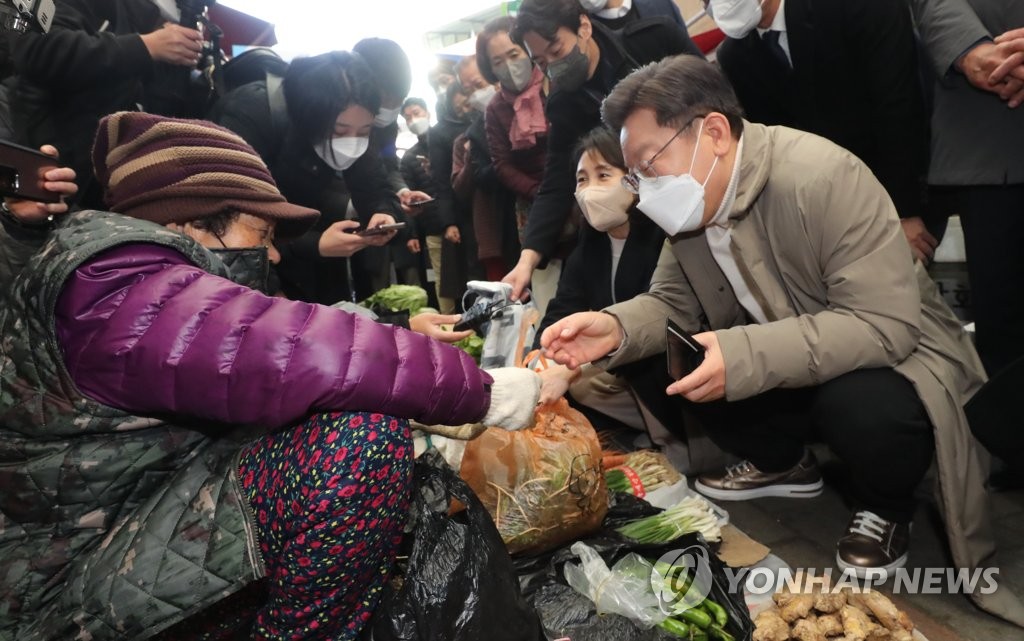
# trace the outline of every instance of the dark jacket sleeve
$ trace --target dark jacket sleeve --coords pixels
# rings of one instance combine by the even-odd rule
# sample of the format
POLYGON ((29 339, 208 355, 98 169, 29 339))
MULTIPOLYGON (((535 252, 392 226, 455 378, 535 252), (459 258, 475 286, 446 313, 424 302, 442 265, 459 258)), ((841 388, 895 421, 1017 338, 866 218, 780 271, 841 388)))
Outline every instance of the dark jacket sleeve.
POLYGON ((459 350, 411 332, 328 307, 269 297, 198 269, 173 250, 153 245, 133 244, 102 253, 81 266, 65 284, 57 304, 56 327, 67 370, 82 393, 100 402, 141 415, 172 413, 227 423, 282 427, 317 411, 374 411, 424 422, 458 424, 480 420, 489 406, 491 377, 459 350))
POLYGON ((588 287, 587 283, 594 276, 588 272, 584 254, 586 246, 585 242, 582 238, 565 261, 559 279, 555 296, 548 304, 546 312, 536 333, 535 349, 540 347, 540 339, 544 331, 550 326, 562 319, 572 314, 593 309, 587 296, 588 287))
POLYGON ((509 134, 511 123, 506 115, 511 112, 511 106, 499 97, 493 100, 488 106, 485 118, 485 124, 487 140, 495 172, 502 184, 519 196, 528 199, 533 199, 539 187, 539 181, 525 173, 516 166, 512 156, 512 150, 509 134))
POLYGON ((451 185, 453 156, 453 145, 454 139, 448 133, 448 129, 439 124, 430 130, 429 157, 432 177, 437 185, 437 203, 438 221, 442 230, 457 223, 455 195, 451 185))
POLYGON ((868 103, 874 107, 871 119, 875 150, 870 167, 891 197, 901 218, 920 216, 924 213, 924 199, 928 154, 928 126, 920 81, 918 55, 910 12, 903 3, 886 0, 864 0, 842 5, 847 13, 844 21, 858 43, 857 49, 870 94, 868 103))
POLYGON ((88 3, 57 1, 52 28, 48 34, 25 34, 14 38, 12 50, 15 67, 18 72, 41 86, 68 92, 122 83, 126 77, 143 77, 152 71, 153 61, 139 34, 118 35, 100 30, 103 21, 91 13, 88 3))
POLYGON ((578 110, 574 96, 561 96, 556 93, 549 98, 547 113, 550 123, 543 177, 528 216, 522 248, 536 251, 546 259, 552 257, 571 209, 575 183, 572 150, 579 139, 585 132, 599 124, 597 117, 589 117, 578 110))
POLYGON ((251 145, 269 167, 274 167, 274 159, 282 143, 284 132, 275 129, 269 103, 266 81, 258 81, 243 85, 230 92, 219 100, 209 116, 210 120, 236 133, 251 145))

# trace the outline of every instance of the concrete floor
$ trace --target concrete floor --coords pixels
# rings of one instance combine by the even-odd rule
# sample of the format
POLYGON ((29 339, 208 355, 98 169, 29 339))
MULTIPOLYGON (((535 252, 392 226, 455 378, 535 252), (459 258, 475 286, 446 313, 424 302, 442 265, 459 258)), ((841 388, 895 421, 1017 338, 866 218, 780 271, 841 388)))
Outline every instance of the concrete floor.
MULTIPOLYGON (((730 512, 731 521, 750 536, 766 545, 792 567, 823 568, 834 567, 835 541, 845 528, 851 513, 842 497, 843 471, 830 458, 826 450, 815 448, 815 452, 823 463, 827 484, 826 491, 818 498, 801 500, 769 498, 743 502, 724 502, 720 504, 730 512)), ((897 598, 898 605, 907 611, 930 641, 1024 641, 1024 629, 1008 624, 974 607, 965 595, 903 595, 897 598)), ((1000 571, 999 580, 1024 599, 1024 490, 991 495, 999 554, 1000 571)), ((908 568, 952 567, 941 524, 929 494, 932 483, 928 478, 920 489, 922 503, 914 522, 908 568)))

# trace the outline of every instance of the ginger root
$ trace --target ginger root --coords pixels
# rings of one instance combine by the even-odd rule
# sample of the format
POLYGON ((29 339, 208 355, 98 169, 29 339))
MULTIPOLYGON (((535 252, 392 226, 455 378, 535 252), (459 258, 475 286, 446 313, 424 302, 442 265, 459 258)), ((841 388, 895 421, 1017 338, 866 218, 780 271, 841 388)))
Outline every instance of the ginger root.
POLYGON ((778 610, 771 608, 760 613, 754 618, 755 629, 753 633, 753 641, 788 641, 790 638, 790 629, 788 624, 781 617, 778 610))
POLYGON ((840 592, 835 594, 823 592, 815 595, 814 609, 819 612, 828 614, 837 613, 841 610, 843 606, 847 604, 847 597, 845 593, 840 592))
POLYGON ((840 612, 847 641, 865 641, 874 626, 868 617, 867 614, 855 607, 848 605, 842 608, 840 612))
POLYGON ((841 620, 839 614, 829 614, 818 617, 817 622, 819 630, 827 637, 834 637, 844 635, 844 628, 841 620))

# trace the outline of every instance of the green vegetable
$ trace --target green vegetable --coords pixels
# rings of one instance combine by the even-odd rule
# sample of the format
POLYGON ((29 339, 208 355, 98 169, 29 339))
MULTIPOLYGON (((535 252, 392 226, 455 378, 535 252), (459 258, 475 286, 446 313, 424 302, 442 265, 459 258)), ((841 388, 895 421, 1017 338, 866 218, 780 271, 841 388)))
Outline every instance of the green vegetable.
POLYGON ((711 637, 718 639, 721 641, 735 641, 735 638, 730 633, 726 632, 723 628, 716 624, 713 624, 708 627, 708 632, 711 637))
POLYGON ((428 296, 426 291, 418 286, 398 284, 382 289, 360 303, 363 307, 385 309, 392 312, 405 311, 414 314, 427 305, 428 296))
POLYGON ((474 334, 454 343, 454 346, 460 348, 475 359, 479 363, 482 355, 484 340, 480 337, 474 334))
POLYGON ((706 598, 702 605, 714 618, 717 625, 722 628, 726 627, 728 620, 728 614, 724 608, 715 602, 706 598))
POLYGON ((691 635, 691 630, 690 626, 673 618, 669 617, 658 624, 658 627, 673 635, 683 638, 689 639, 691 635))
POLYGON ((699 532, 709 541, 716 541, 721 539, 721 530, 716 516, 707 502, 700 497, 692 496, 685 499, 675 506, 659 514, 643 518, 618 528, 618 532, 640 543, 667 543, 686 533, 699 532))
POLYGON ((674 613, 677 617, 702 629, 707 629, 712 623, 711 616, 702 610, 695 608, 690 608, 674 613))
POLYGON ((637 493, 630 481, 631 476, 639 481, 643 492, 648 493, 657 489, 674 484, 682 478, 663 454, 646 450, 640 450, 626 456, 625 464, 609 469, 604 473, 609 490, 633 494, 637 493))

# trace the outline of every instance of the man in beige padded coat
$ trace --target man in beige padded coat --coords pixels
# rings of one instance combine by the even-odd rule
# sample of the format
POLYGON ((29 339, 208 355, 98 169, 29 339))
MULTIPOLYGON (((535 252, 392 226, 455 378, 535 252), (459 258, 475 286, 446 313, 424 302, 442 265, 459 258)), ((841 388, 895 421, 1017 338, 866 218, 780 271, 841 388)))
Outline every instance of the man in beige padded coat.
MULTIPOLYGON (((920 264, 914 263, 891 200, 868 168, 852 154, 820 137, 790 129, 746 123, 732 89, 717 68, 700 60, 678 56, 643 68, 620 83, 604 102, 603 119, 621 134, 629 188, 639 194, 639 209, 662 227, 669 237, 648 293, 598 312, 575 314, 547 329, 541 340, 549 355, 572 368, 589 361, 608 369, 666 351, 666 320, 671 319, 705 348, 701 365, 666 389, 689 400, 715 442, 744 461, 719 473, 699 477, 697 490, 721 501, 769 496, 810 497, 821 493, 822 477, 806 442, 823 441, 850 470, 855 511, 844 533, 838 530, 836 564, 864 576, 868 569, 893 570, 906 564, 914 506, 913 492, 936 457, 939 469, 938 497, 956 566, 968 568, 992 567, 994 550, 983 483, 987 462, 971 434, 961 408, 985 379, 976 353, 920 264)), ((974 595, 980 606, 1024 626, 1024 609, 1013 594, 1003 587, 990 595, 974 595)))

